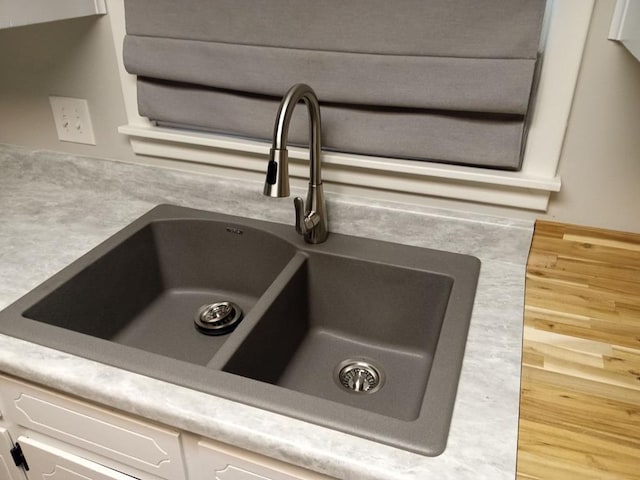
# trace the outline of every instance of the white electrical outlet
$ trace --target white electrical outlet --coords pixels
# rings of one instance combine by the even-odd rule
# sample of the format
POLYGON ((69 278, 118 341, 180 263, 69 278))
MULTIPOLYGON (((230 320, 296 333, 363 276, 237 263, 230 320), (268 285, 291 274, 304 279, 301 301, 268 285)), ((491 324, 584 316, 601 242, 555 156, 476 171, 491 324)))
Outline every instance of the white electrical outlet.
POLYGON ((94 145, 96 144, 87 100, 66 97, 50 96, 49 98, 59 140, 94 145))

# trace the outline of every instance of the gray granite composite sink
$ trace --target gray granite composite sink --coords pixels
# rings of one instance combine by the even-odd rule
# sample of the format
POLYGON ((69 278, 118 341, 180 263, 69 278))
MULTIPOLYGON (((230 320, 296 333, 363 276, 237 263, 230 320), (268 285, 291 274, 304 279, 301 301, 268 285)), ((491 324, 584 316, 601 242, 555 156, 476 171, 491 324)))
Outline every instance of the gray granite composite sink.
POLYGON ((480 266, 475 257, 334 234, 322 245, 306 245, 290 226, 165 205, 157 207, 0 312, 0 332, 129 370, 427 455, 439 455, 445 448, 480 266), (227 302, 243 314, 234 316, 234 328, 215 329, 227 321, 229 310, 216 310, 206 320, 217 327, 205 334, 193 324, 205 305, 223 305, 227 302))

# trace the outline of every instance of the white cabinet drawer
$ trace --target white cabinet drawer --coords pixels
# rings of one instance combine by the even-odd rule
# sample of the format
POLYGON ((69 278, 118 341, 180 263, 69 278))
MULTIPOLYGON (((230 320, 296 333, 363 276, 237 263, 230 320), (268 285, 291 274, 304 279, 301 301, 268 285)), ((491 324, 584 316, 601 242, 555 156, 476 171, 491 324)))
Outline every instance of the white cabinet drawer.
POLYGON ((116 412, 80 401, 60 394, 54 393, 8 377, 0 376, 0 396, 6 418, 28 429, 42 433, 67 443, 161 477, 173 480, 185 480, 185 476, 179 432, 121 415, 116 412))

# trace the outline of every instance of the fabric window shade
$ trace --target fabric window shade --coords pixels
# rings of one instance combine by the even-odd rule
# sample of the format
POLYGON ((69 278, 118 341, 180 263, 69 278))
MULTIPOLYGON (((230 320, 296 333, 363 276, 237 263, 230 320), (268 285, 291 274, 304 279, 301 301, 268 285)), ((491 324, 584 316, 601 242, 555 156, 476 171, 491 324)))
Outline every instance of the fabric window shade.
MULTIPOLYGON (((323 148, 339 151, 515 169, 519 166, 545 4, 545 0, 349 0, 267 0, 260 2, 244 0, 126 0, 125 66, 129 72, 138 76, 139 113, 161 124, 200 129, 269 140, 280 98, 293 83, 304 82, 312 86, 321 100, 323 119, 323 148)), ((300 128, 293 127, 292 140, 306 144, 306 119, 300 128)))

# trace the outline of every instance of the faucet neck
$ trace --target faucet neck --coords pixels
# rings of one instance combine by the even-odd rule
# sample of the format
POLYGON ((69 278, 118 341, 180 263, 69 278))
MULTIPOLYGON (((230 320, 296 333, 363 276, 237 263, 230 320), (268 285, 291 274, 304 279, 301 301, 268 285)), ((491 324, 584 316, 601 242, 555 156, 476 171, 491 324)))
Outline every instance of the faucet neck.
POLYGON ((309 117, 310 180, 309 183, 314 186, 321 185, 322 181, 320 156, 321 152, 321 125, 320 108, 319 103, 314 91, 307 84, 297 84, 287 92, 281 103, 275 122, 272 148, 275 150, 286 150, 288 142, 288 132, 291 119, 295 106, 302 100, 308 106, 309 117))
POLYGON ((324 197, 321 173, 321 123, 319 102, 313 90, 306 84, 296 84, 285 95, 280 105, 275 123, 272 147, 270 153, 266 179, 263 192, 265 196, 280 197, 289 196, 288 154, 287 147, 289 127, 294 110, 299 101, 304 101, 307 106, 309 114, 310 160, 310 166, 309 185, 306 203, 302 198, 296 197, 294 201, 296 216, 296 231, 303 236, 306 242, 314 244, 324 242, 328 235, 328 226, 326 206, 324 197))

